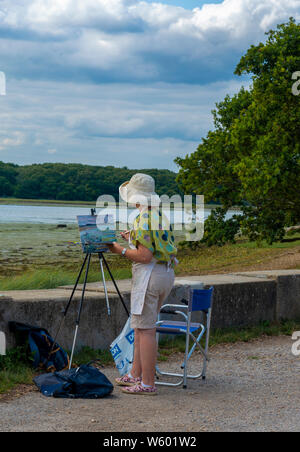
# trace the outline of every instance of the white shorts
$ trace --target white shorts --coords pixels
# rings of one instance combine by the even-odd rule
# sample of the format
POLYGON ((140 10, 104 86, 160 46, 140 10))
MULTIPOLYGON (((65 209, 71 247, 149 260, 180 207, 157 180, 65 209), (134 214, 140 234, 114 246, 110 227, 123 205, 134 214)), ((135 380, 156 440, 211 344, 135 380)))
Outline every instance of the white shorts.
POLYGON ((151 329, 155 328, 159 311, 162 305, 170 293, 173 287, 175 277, 173 268, 168 268, 168 264, 159 264, 157 263, 153 269, 148 285, 145 297, 143 310, 141 315, 132 314, 131 323, 131 328, 144 329, 151 329))

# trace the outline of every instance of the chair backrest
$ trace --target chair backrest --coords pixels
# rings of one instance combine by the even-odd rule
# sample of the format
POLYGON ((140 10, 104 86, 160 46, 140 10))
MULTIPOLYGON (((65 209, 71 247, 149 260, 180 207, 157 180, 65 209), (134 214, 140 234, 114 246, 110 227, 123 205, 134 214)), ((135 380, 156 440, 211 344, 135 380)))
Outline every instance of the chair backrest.
POLYGON ((213 287, 208 288, 210 289, 191 289, 191 294, 189 304, 189 310, 190 312, 195 311, 206 311, 210 308, 211 308, 212 303, 213 287))

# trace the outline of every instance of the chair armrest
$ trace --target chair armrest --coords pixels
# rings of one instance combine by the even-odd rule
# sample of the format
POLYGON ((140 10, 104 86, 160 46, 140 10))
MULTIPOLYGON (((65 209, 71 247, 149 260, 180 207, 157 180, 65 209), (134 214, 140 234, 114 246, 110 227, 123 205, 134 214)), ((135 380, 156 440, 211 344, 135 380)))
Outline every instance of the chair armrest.
POLYGON ((167 304, 162 306, 160 311, 158 320, 160 321, 160 314, 164 314, 181 315, 187 323, 188 318, 186 314, 184 312, 176 310, 179 309, 177 308, 183 309, 181 308, 188 309, 188 306, 183 305, 167 304))
MULTIPOLYGON (((163 314, 182 315, 180 316, 184 317, 185 321, 187 321, 187 316, 184 312, 177 310, 178 308, 182 309, 183 308, 187 309, 189 307, 187 306, 181 305, 177 305, 165 304, 167 305, 163 305, 158 315, 163 314)), ((160 318, 159 319, 160 321, 160 318)))
POLYGON ((186 321, 187 321, 187 315, 181 311, 177 311, 176 309, 176 311, 166 310, 161 310, 160 313, 166 314, 179 315, 183 316, 186 321))
POLYGON ((172 308, 177 309, 182 308, 186 309, 189 307, 184 305, 170 304, 166 304, 162 306, 161 309, 161 310, 167 308, 172 308))
POLYGON ((176 311, 170 309, 162 308, 160 311, 161 314, 176 314, 176 311))
POLYGON ((175 314, 182 315, 180 316, 184 317, 185 321, 187 322, 188 321, 188 317, 184 312, 180 311, 175 311, 175 314))

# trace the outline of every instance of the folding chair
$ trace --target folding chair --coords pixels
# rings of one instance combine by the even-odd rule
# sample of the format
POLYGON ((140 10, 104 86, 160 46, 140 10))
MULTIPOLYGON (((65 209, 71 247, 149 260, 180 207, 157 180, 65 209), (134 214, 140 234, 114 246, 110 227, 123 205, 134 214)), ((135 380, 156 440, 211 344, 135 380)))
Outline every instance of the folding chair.
POLYGON ((175 335, 186 334, 186 343, 184 361, 181 366, 182 373, 163 372, 156 365, 156 375, 158 380, 160 375, 175 377, 179 377, 180 381, 176 383, 172 383, 160 381, 156 381, 157 384, 172 386, 179 386, 183 383, 183 388, 187 388, 187 379, 196 379, 201 377, 204 381, 206 377, 207 362, 209 361, 208 352, 210 329, 211 320, 212 304, 213 286, 208 289, 191 289, 189 300, 182 300, 183 305, 165 304, 161 309, 156 327, 157 334, 164 334, 175 335), (188 374, 188 362, 197 346, 203 357, 203 366, 202 370, 199 374, 193 375, 188 374), (205 315, 206 320, 205 325, 201 323, 191 323, 192 313, 197 311, 202 311, 205 315), (160 320, 162 313, 175 314, 184 318, 184 321, 160 320), (205 349, 201 346, 200 342, 205 333, 205 349), (190 338, 194 343, 190 349, 190 338), (197 336, 193 335, 197 331, 197 336))

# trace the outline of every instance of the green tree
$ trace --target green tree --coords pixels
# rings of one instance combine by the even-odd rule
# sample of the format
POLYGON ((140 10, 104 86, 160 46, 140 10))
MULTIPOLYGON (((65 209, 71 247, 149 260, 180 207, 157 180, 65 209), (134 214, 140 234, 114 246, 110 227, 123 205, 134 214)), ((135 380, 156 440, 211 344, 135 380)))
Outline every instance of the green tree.
POLYGON ((176 174, 168 170, 149 169, 143 170, 130 170, 126 167, 122 168, 116 168, 112 166, 103 167, 78 164, 49 163, 20 166, 9 164, 0 163, 0 196, 15 196, 19 198, 38 199, 74 200, 89 201, 96 201, 99 196, 105 194, 113 195, 118 201, 119 191, 119 187, 124 181, 128 180, 137 172, 144 172, 153 176, 156 181, 156 187, 159 194, 167 194, 171 196, 179 191, 176 179, 176 174))
POLYGON ((14 189, 16 181, 17 174, 16 165, 10 164, 6 164, 2 162, 0 162, 0 196, 3 197, 12 196, 14 192, 14 189))
POLYGON ((178 182, 185 191, 204 194, 207 201, 219 201, 227 209, 234 205, 239 205, 244 214, 241 223, 242 231, 249 236, 252 241, 265 239, 270 243, 282 239, 285 226, 300 222, 299 188, 300 182, 300 98, 292 94, 292 74, 300 69, 300 26, 292 17, 288 23, 279 25, 276 30, 268 31, 266 42, 250 48, 240 61, 235 71, 237 75, 252 74, 252 84, 249 90, 242 88, 239 93, 232 97, 228 96, 213 110, 215 130, 211 131, 199 146, 196 152, 183 159, 177 157, 176 162, 180 167, 178 182))

